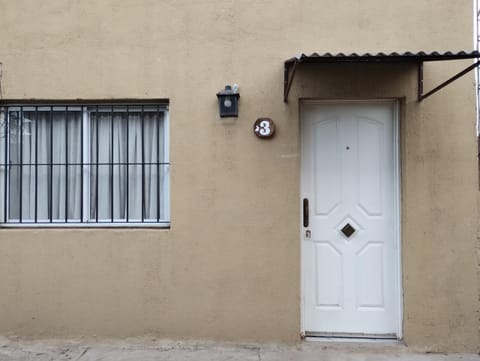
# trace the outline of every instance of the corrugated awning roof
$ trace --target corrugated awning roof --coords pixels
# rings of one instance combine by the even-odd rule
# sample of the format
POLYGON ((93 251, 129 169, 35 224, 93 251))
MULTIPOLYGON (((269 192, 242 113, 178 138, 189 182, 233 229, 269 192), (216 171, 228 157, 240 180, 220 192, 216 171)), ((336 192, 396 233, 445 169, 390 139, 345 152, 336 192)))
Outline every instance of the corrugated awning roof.
POLYGON ((419 69, 419 85, 418 100, 420 101, 424 99, 442 88, 470 71, 480 64, 478 61, 461 72, 441 84, 428 93, 423 94, 423 63, 433 61, 458 60, 480 58, 480 51, 461 51, 455 52, 449 51, 443 52, 425 52, 421 51, 416 53, 407 51, 402 53, 398 52, 385 53, 381 52, 375 53, 337 53, 333 54, 328 52, 323 54, 315 53, 308 55, 303 53, 289 59, 284 62, 284 101, 287 101, 289 92, 293 79, 298 64, 307 63, 325 64, 330 63, 408 63, 418 64, 419 69))
POLYGON ((454 52, 449 51, 442 53, 434 51, 429 53, 421 51, 416 53, 411 52, 407 52, 401 53, 396 52, 388 53, 381 52, 377 53, 365 53, 361 54, 357 53, 339 53, 333 54, 328 52, 323 54, 315 53, 308 55, 302 53, 285 61, 285 63, 302 62, 311 62, 315 63, 330 62, 412 62, 434 61, 449 60, 456 60, 474 58, 480 57, 480 51, 474 51, 468 52, 464 51, 454 52))

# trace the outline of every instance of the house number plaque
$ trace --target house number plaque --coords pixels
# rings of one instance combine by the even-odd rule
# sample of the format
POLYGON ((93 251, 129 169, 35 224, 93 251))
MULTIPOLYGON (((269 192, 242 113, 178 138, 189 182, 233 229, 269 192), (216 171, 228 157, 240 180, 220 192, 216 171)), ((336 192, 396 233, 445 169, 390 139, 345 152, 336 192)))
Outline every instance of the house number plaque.
POLYGON ((269 138, 273 137, 275 130, 275 126, 273 120, 269 118, 260 118, 255 121, 253 129, 256 136, 260 138, 269 138))

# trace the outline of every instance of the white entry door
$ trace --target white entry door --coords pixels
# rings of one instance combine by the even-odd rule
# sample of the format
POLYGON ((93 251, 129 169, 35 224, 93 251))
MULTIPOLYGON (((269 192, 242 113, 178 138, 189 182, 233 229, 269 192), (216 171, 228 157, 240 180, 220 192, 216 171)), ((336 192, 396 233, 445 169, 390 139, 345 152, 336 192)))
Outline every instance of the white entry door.
POLYGON ((400 298, 398 226, 398 185, 396 127, 396 104, 390 101, 352 102, 312 102, 302 103, 302 168, 301 172, 302 200, 302 249, 303 327, 307 334, 316 335, 400 337, 400 298))

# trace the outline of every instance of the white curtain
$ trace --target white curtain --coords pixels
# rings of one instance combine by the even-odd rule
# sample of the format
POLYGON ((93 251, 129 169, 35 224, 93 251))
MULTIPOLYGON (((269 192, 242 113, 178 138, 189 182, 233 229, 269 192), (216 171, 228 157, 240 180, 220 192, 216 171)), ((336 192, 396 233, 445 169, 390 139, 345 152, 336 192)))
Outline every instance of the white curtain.
POLYGON ((9 172, 8 191, 9 197, 8 218, 13 221, 31 222, 36 220, 42 222, 63 220, 67 218, 71 220, 80 220, 80 216, 82 203, 81 198, 81 137, 82 115, 80 111, 16 111, 9 113, 9 172))
POLYGON ((142 220, 155 221, 162 218, 161 200, 162 192, 162 183, 158 184, 163 165, 157 166, 157 158, 161 163, 164 158, 163 138, 164 134, 164 125, 162 113, 150 112, 129 112, 127 117, 127 112, 100 112, 92 111, 90 115, 91 139, 91 157, 90 206, 90 219, 95 220, 103 221, 112 220, 112 208, 113 210, 113 220, 134 221, 141 222, 142 220))

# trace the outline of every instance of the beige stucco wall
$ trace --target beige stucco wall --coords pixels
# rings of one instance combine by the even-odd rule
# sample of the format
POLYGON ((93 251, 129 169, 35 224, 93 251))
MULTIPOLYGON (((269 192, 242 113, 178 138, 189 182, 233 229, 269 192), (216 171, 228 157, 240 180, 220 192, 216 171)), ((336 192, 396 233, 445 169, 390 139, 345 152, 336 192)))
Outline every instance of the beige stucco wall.
MULTIPOLYGON (((300 329, 299 150, 298 97, 357 98, 402 97, 401 141, 402 185, 402 239, 405 342, 412 347, 441 351, 451 350, 478 351, 480 343, 478 245, 478 196, 473 75, 467 76, 420 104, 416 102, 416 69, 406 66, 334 66, 321 70, 306 66, 298 72, 288 105, 282 102, 284 60, 299 52, 456 50, 472 48, 472 1, 367 0, 363 1, 258 1, 60 0, 0 0, 0 60, 3 64, 2 90, 4 99, 62 99, 169 98, 171 106, 171 229, 30 229, 0 230, 0 333, 38 337, 61 336, 130 336, 148 333, 172 337, 199 337, 235 340, 298 340, 300 329), (225 123, 217 117, 215 93, 227 83, 240 83, 240 118, 225 123), (272 117, 277 125, 277 136, 271 141, 259 141, 251 132, 253 121, 260 116, 272 117)), ((427 89, 469 62, 425 66, 427 89)))

